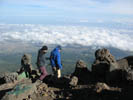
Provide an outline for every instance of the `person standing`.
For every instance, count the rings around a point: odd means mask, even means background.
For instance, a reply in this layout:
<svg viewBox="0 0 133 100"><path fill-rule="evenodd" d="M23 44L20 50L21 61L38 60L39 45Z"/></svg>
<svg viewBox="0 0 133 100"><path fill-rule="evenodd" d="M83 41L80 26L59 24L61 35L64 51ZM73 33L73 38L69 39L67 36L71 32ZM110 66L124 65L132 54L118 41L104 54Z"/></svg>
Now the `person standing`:
<svg viewBox="0 0 133 100"><path fill-rule="evenodd" d="M62 67L61 62L61 55L60 54L61 50L61 46L57 46L52 52L51 50L50 60L53 72L56 77L59 78L61 77L61 71Z"/></svg>
<svg viewBox="0 0 133 100"><path fill-rule="evenodd" d="M48 47L47 46L43 46L38 52L37 61L37 66L39 70L41 73L41 75L39 79L42 81L47 75L48 74L45 67L45 54L47 53L48 49Z"/></svg>
<svg viewBox="0 0 133 100"><path fill-rule="evenodd" d="M19 71L18 72L19 74L23 72L25 72L27 78L31 78L32 68L31 60L31 56L28 54L24 54L21 59L21 67Z"/></svg>

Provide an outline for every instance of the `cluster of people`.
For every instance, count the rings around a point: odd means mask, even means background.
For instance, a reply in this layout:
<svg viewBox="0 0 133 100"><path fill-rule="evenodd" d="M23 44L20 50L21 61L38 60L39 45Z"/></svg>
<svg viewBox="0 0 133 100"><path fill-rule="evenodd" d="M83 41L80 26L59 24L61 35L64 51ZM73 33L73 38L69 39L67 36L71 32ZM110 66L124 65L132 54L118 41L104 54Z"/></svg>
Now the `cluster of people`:
<svg viewBox="0 0 133 100"><path fill-rule="evenodd" d="M49 59L50 61L53 73L56 78L60 78L61 76L61 71L62 67L61 60L61 55L60 53L62 49L60 45L59 45L51 51ZM47 46L43 46L38 52L37 61L37 67L39 70L41 74L39 80L43 81L42 80L48 75L46 68L46 59L45 55L48 51L48 47ZM31 75L32 67L30 59L30 56L28 54L24 54L21 60L21 64L22 66L20 70L21 71L25 71L26 77L30 77L28 78L32 77L29 75Z"/></svg>

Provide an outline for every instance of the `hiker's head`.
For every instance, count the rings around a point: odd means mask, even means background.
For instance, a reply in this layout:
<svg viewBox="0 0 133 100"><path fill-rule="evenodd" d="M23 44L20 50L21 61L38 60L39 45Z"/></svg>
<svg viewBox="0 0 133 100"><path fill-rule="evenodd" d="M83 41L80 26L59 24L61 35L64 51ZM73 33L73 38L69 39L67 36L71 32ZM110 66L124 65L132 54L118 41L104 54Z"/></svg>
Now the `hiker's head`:
<svg viewBox="0 0 133 100"><path fill-rule="evenodd" d="M57 47L59 51L59 53L62 49L62 48L59 44Z"/></svg>
<svg viewBox="0 0 133 100"><path fill-rule="evenodd" d="M46 53L48 49L48 47L47 46L43 46L41 49L41 52Z"/></svg>

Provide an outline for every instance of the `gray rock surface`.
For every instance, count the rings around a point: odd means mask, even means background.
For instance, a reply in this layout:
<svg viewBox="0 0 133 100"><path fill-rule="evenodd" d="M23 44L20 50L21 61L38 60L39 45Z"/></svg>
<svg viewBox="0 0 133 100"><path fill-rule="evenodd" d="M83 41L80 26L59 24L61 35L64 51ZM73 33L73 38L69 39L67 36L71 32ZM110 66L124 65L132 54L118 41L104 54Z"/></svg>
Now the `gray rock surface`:
<svg viewBox="0 0 133 100"><path fill-rule="evenodd" d="M4 100L23 100L31 95L35 92L37 91L36 85L38 84L36 83L31 83L31 81L29 80L24 80L24 81L16 85L12 90L12 91L7 92L3 98L1 99Z"/></svg>
<svg viewBox="0 0 133 100"><path fill-rule="evenodd" d="M78 78L75 76L74 75L71 79L71 81L69 83L70 86L77 86L78 82Z"/></svg>
<svg viewBox="0 0 133 100"><path fill-rule="evenodd" d="M127 74L126 79L130 81L133 81L133 69L131 69L127 71Z"/></svg>
<svg viewBox="0 0 133 100"><path fill-rule="evenodd" d="M0 75L0 82L1 84L15 82L17 79L18 81L18 73L14 72L15 73L4 73Z"/></svg>

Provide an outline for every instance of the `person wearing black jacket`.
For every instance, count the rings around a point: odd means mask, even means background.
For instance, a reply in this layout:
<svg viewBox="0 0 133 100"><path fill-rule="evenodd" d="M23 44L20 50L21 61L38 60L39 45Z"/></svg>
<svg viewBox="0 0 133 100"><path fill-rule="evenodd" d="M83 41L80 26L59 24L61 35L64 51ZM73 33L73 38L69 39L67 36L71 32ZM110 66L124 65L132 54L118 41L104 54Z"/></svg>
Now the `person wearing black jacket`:
<svg viewBox="0 0 133 100"><path fill-rule="evenodd" d="M37 66L39 70L41 73L41 75L39 79L42 81L47 75L48 74L45 67L45 54L47 53L48 47L47 46L43 46L38 52L37 62Z"/></svg>

